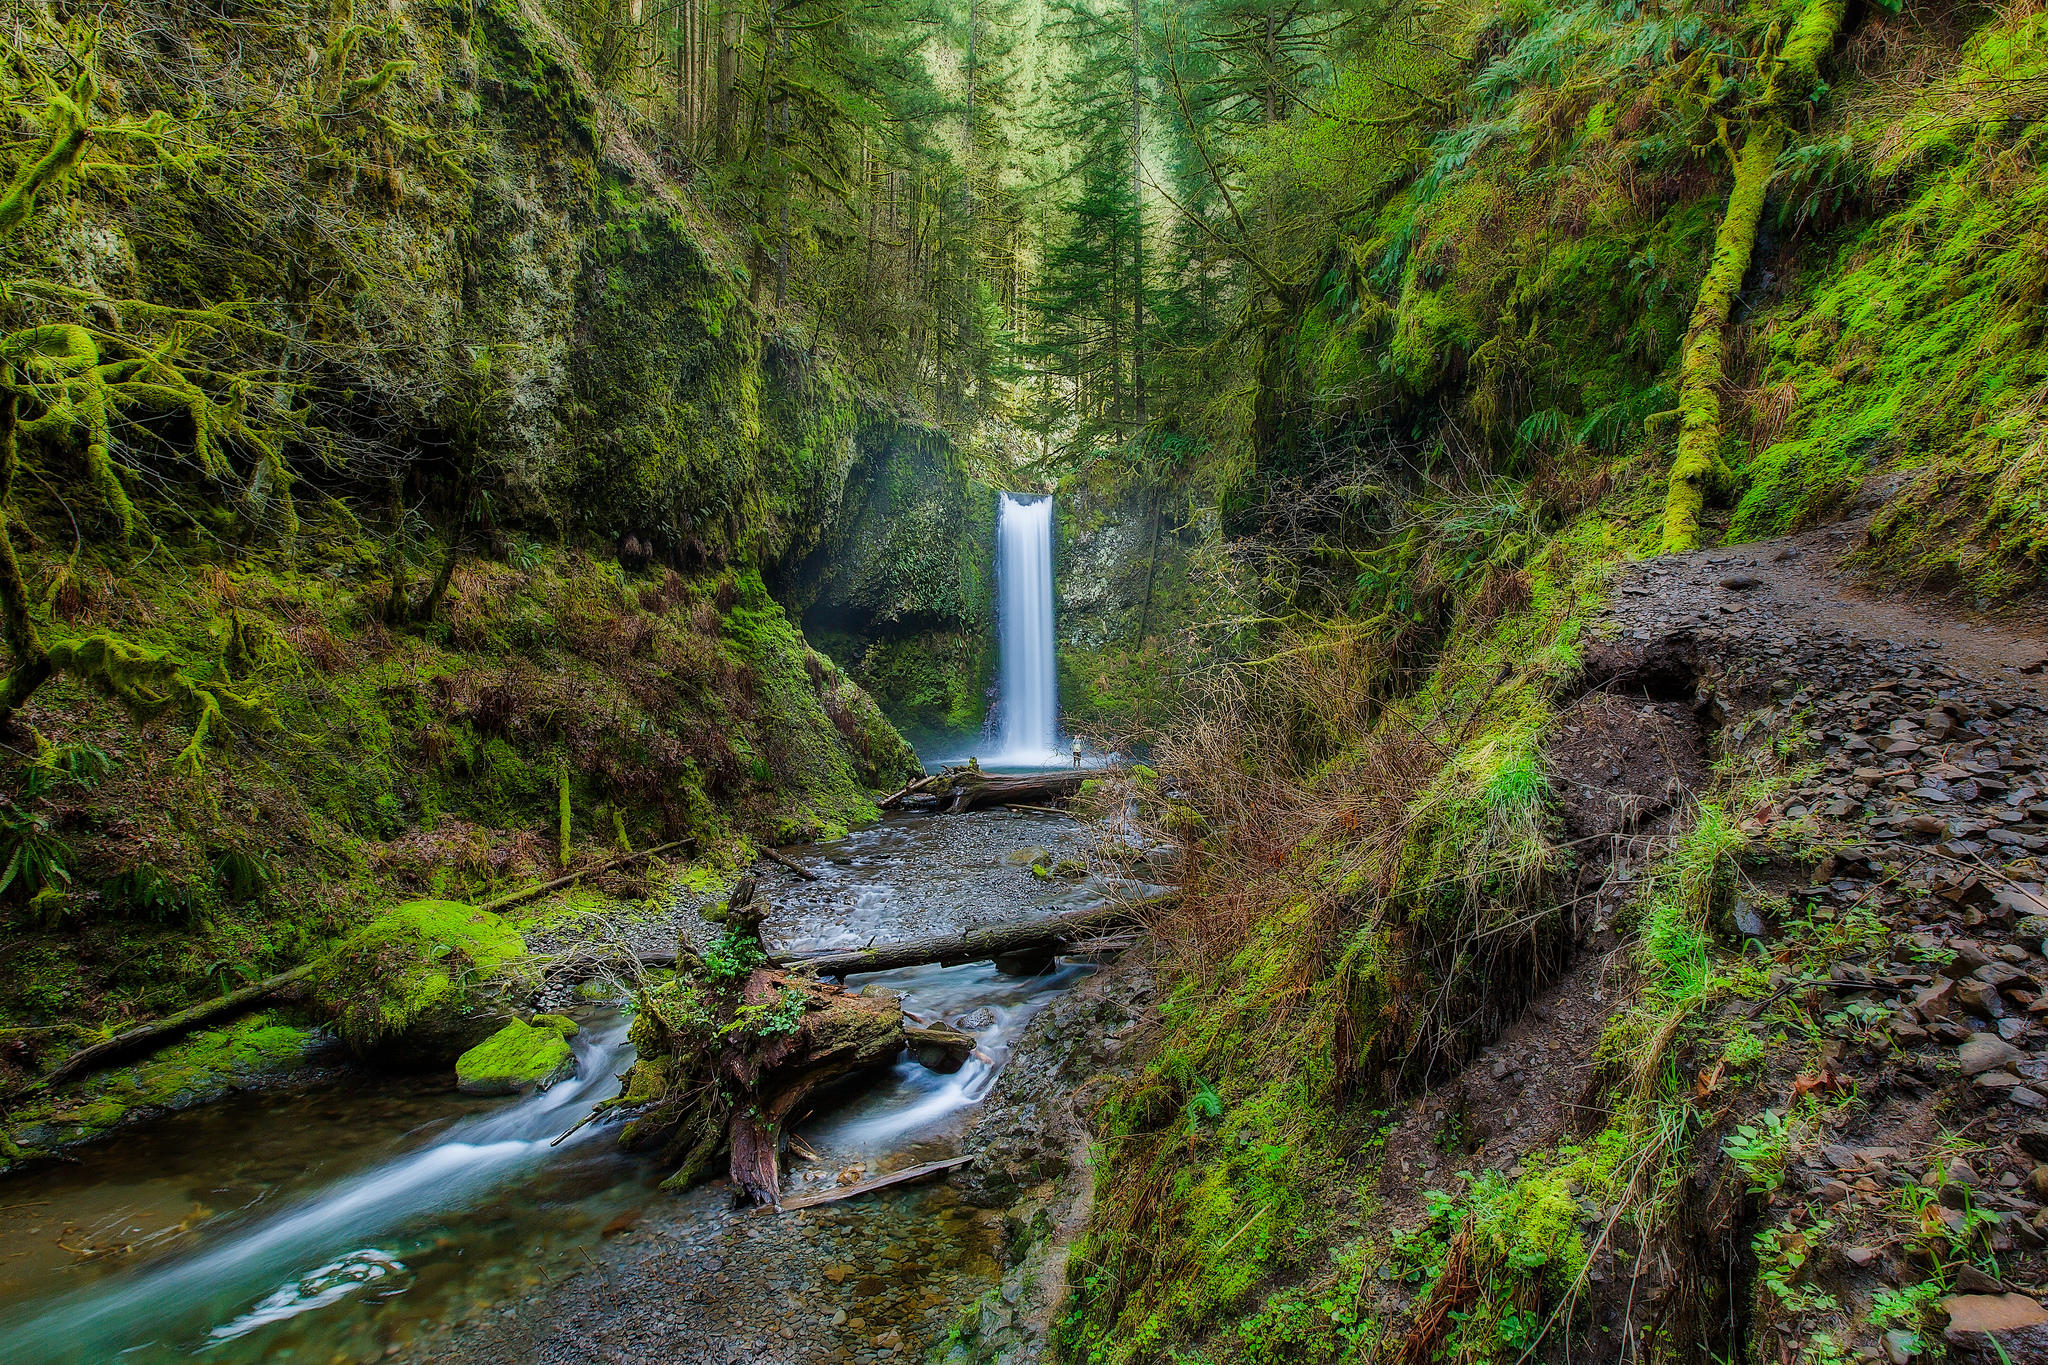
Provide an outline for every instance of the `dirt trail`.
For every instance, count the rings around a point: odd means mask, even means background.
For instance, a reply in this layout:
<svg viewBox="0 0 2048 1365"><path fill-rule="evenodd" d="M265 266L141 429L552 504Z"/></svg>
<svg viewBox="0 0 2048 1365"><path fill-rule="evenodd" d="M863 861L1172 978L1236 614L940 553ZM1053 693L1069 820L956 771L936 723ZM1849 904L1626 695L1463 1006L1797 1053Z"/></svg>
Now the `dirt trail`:
<svg viewBox="0 0 2048 1365"><path fill-rule="evenodd" d="M1825 1325L1854 1352L1899 1360L1905 1345L1869 1323L1871 1295L1925 1277L1898 1214L1898 1187L1929 1182L1947 1190L1935 1211L1954 1225L1964 1204L1991 1218L1968 1232L2005 1277L1960 1273L1955 1312L2032 1311L1994 1296L2007 1289L2039 1301L2048 1291L2048 1166L2048 902L2048 621L1971 621L1935 602L1878 595L1857 586L1840 565L1861 527L1845 523L1777 541L1637 562L1618 574L1609 608L1593 628L1581 693L1563 712L1546 749L1549 773L1580 868L1567 899L1582 944L1574 963L1485 1051L1408 1107L1387 1139L1379 1190L1388 1215L1405 1226L1457 1170L1516 1170L1531 1152L1575 1139L1604 1121L1591 1086L1607 1021L1630 997L1629 955L1608 925L1719 756L1770 746L1794 756L1796 780L1751 820L1752 834L1796 821L1808 846L1837 850L1814 864L1775 864L1752 873L1758 888L1788 894L1794 916L1825 925L1855 909L1874 909L1892 934L1882 948L1845 955L1822 980L1785 979L1778 991L1805 1005L1820 1035L1820 1070L1861 1097L1792 1151L1784 1187L1739 1216L1757 1225L1821 1209L1831 1230L1814 1234L1816 1272L1857 1315ZM1604 1256L1590 1274L1601 1326L1619 1330L1628 1303L1652 1303L1658 1287ZM2048 1327L2016 1327L1997 1338L2012 1360L2048 1358ZM1732 930L1771 956L1783 930L1742 903ZM1790 1107L1792 1076L1765 1075L1749 1107ZM1955 1326L1948 1342L1965 1358L1997 1358L1987 1336ZM1749 1228L1722 1230L1741 1257ZM1786 1341L1823 1328L1812 1314Z"/></svg>

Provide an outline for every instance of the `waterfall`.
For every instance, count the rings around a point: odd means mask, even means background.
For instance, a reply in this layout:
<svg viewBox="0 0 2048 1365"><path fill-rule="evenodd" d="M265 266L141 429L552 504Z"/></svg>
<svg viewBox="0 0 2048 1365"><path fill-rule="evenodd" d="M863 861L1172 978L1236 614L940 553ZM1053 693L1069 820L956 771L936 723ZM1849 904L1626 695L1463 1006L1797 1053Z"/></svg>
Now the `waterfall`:
<svg viewBox="0 0 2048 1365"><path fill-rule="evenodd" d="M1005 493L1001 496L998 532L999 751L990 760L1003 766L1040 766L1060 761L1055 647L1052 563L1052 497L1024 498Z"/></svg>

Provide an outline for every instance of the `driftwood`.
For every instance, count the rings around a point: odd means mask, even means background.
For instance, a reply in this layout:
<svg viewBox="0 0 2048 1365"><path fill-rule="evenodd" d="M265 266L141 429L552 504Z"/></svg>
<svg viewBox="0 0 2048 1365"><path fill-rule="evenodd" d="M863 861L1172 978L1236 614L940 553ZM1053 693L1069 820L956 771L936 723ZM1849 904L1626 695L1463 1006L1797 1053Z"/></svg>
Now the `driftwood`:
<svg viewBox="0 0 2048 1365"><path fill-rule="evenodd" d="M696 840L689 838L627 854L595 867L577 870L560 877L513 892L507 893L475 905L475 909L495 913L573 884L584 878L602 874L639 860L686 847L693 848Z"/></svg>
<svg viewBox="0 0 2048 1365"><path fill-rule="evenodd" d="M876 804L883 809L897 809L909 795L931 795L937 799L939 811L957 813L1003 805L1041 805L1071 799L1089 778L1114 775L1119 769L1066 769L1035 772L991 774L976 767L955 767L920 779L880 799Z"/></svg>
<svg viewBox="0 0 2048 1365"><path fill-rule="evenodd" d="M900 1053L906 1036L900 1004L890 995L865 996L766 966L754 969L742 984L718 981L683 974L646 995L629 1033L637 1053L620 1102L639 1111L620 1136L626 1148L658 1148L662 1160L678 1165L667 1187L685 1188L708 1176L722 1155L740 1202L772 1205L780 1194L780 1147L784 1128L821 1086L886 1064Z"/></svg>
<svg viewBox="0 0 2048 1365"><path fill-rule="evenodd" d="M980 927L958 936L917 938L885 945L804 957L786 956L779 960L789 967L825 978L930 965L948 966L1018 954L1061 952L1071 941L1093 937L1097 931L1123 927L1140 922L1149 911L1174 903L1179 893L1170 892L1155 897L1060 914L1036 920Z"/></svg>
<svg viewBox="0 0 2048 1365"><path fill-rule="evenodd" d="M838 1202L874 1191L919 1180L938 1173L950 1171L971 1163L976 1158L969 1154L926 1163L841 1187L795 1197L779 1202L777 1209L786 1212Z"/></svg>
<svg viewBox="0 0 2048 1365"><path fill-rule="evenodd" d="M24 1096L62 1085L71 1080L157 1050L207 1026L228 1020L255 1008L312 973L318 963L307 963L153 1022L132 1028L75 1052L47 1076L20 1092ZM494 912L531 900L590 876L602 873L651 856L693 845L695 840L685 839L623 856L601 865L478 903L475 909Z"/></svg>
<svg viewBox="0 0 2048 1365"><path fill-rule="evenodd" d="M130 1029L75 1052L46 1077L21 1093L27 1094L63 1084L79 1076L111 1066L135 1056L154 1051L205 1026L242 1013L311 973L315 964L310 963L244 987L209 1002L187 1008L164 1019Z"/></svg>
<svg viewBox="0 0 2048 1365"><path fill-rule="evenodd" d="M896 808L907 796L927 791L933 783L939 781L943 774L932 774L916 780L876 801L878 808L886 810Z"/></svg>
<svg viewBox="0 0 2048 1365"><path fill-rule="evenodd" d="M895 992L854 993L820 978L850 973L1023 954L1055 954L1074 937L1095 939L1102 928L1128 926L1175 897L1171 895L1072 912L1022 924L990 926L951 938L934 938L813 958L770 960L758 941L760 917L740 909L729 912L720 959L758 962L741 981L727 968L711 974L705 959L687 959L679 975L644 995L629 1034L637 1055L616 1104L635 1114L620 1136L627 1148L655 1149L676 1168L666 1187L685 1188L708 1176L723 1156L739 1201L760 1204L778 1202L783 1134L813 1094L836 1081L885 1065L906 1047L933 1069L954 1069L975 1050L972 1036L951 1027L907 1021Z"/></svg>
<svg viewBox="0 0 2048 1365"><path fill-rule="evenodd" d="M800 864L787 856L772 848L763 847L759 850L760 856L781 866L806 881L819 881L818 874Z"/></svg>

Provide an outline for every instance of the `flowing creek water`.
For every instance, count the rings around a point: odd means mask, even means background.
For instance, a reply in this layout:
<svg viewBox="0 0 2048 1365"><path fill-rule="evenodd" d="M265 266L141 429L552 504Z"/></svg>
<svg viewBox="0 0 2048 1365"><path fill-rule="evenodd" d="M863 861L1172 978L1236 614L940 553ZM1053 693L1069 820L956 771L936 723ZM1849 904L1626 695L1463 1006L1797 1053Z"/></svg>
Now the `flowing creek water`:
<svg viewBox="0 0 2048 1365"><path fill-rule="evenodd" d="M576 1077L543 1094L499 1101L460 1097L446 1079L349 1074L319 1088L245 1096L128 1131L70 1164L9 1179L0 1196L0 1362L295 1361L591 1359L563 1346L552 1317L637 1293L694 1306L687 1318L636 1322L634 1339L674 1360L882 1359L926 1336L993 1279L996 1212L963 1208L944 1185L903 1187L801 1214L730 1210L721 1182L678 1197L656 1189L666 1172L615 1147L615 1128L591 1124L557 1145L554 1140L615 1087L630 1058L625 1016L610 1008L584 1015ZM898 816L833 844L792 851L819 880L769 873L769 938L787 948L842 947L1037 915L1100 898L1104 885L1034 876L1032 855L1083 856L1081 831L1067 818L996 811L963 817ZM976 1036L979 1052L954 1075L937 1075L906 1059L798 1128L819 1159L793 1163L788 1190L815 1189L951 1153L1032 1014L1091 969L1076 963L1030 979L1003 975L987 963L856 978L902 991L907 1011L960 1023ZM828 1287L852 1297L837 1306L809 1296Z"/></svg>

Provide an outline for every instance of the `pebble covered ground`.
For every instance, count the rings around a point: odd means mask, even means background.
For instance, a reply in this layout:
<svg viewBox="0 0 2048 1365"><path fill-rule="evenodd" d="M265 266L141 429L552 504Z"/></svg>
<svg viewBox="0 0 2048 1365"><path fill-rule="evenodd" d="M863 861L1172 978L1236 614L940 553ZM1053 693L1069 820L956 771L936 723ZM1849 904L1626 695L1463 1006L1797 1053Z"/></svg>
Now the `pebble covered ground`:
<svg viewBox="0 0 2048 1365"><path fill-rule="evenodd" d="M1605 632L1619 649L1637 649L1648 677L1682 662L1694 674L1694 707L1727 754L1766 744L1790 758L1794 780L1749 821L1751 834L1792 831L1821 854L1787 890L1791 915L1815 927L1873 914L1883 928L1876 945L1843 952L1821 972L1774 972L1771 997L1799 1000L1821 1027L1819 1070L1798 1080L1859 1101L1827 1112L1821 1131L1795 1146L1768 1216L1798 1220L1812 1208L1816 1259L1852 1301L1925 1281L1929 1233L1944 1231L1957 1256L1940 1299L1948 1347L1963 1359L2048 1360L2048 871L2048 621L1973 619L1928 601L1881 597L1855 587L1839 561L1860 537L1854 524L1764 545L1645 562L1619 580ZM1930 1349L1911 1331L1865 1320L1842 1330L1853 1353L1902 1365ZM1738 900L1731 930L1766 952L1788 930ZM1901 1190L1926 1196L1918 1224L1899 1213L1918 1204Z"/></svg>

